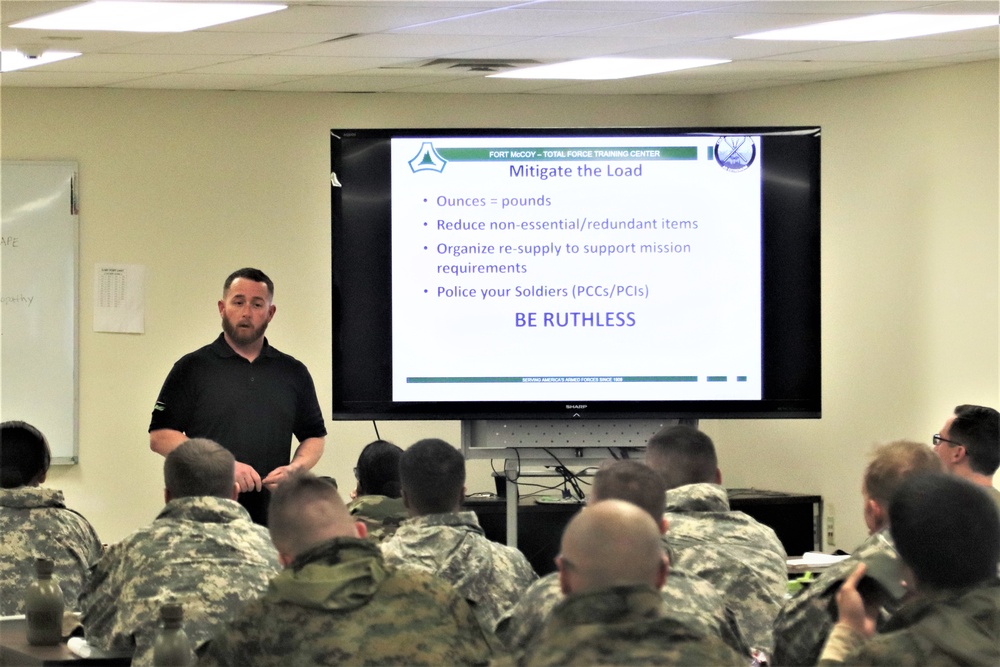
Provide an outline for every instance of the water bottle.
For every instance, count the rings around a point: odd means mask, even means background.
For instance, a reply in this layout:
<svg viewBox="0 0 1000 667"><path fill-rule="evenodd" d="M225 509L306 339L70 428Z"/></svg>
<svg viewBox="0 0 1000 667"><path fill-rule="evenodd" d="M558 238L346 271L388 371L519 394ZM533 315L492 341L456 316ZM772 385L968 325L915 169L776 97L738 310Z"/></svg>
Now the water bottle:
<svg viewBox="0 0 1000 667"><path fill-rule="evenodd" d="M56 579L53 578L54 563L51 559L37 558L35 562L36 580L29 585L25 595L26 637L29 644L42 646L59 644L62 639L62 622L64 606L63 594Z"/></svg>
<svg viewBox="0 0 1000 667"><path fill-rule="evenodd" d="M161 607L160 616L162 624L155 640L153 654L153 667L187 667L195 665L196 660L191 643L183 627L183 608L181 604L174 602L168 602Z"/></svg>

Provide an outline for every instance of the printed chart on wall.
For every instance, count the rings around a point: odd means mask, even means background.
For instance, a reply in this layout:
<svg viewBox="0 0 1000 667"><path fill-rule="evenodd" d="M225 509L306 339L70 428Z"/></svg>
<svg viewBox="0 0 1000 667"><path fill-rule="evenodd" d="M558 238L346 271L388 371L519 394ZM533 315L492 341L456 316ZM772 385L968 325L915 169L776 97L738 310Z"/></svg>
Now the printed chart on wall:
<svg viewBox="0 0 1000 667"><path fill-rule="evenodd" d="M77 463L77 339L78 227L76 179L76 163L3 161L0 170L0 289L2 344L0 355L0 419L25 421L39 428L49 442L54 463Z"/></svg>
<svg viewBox="0 0 1000 667"><path fill-rule="evenodd" d="M392 140L393 400L562 400L575 391L580 400L761 399L761 146L760 137L646 137L396 138Z"/></svg>

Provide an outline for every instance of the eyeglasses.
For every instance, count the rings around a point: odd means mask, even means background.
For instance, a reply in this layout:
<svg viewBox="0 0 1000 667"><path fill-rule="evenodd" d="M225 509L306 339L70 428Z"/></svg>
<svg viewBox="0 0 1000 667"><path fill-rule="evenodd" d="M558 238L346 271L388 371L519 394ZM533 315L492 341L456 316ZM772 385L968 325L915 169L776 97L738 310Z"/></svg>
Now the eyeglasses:
<svg viewBox="0 0 1000 667"><path fill-rule="evenodd" d="M943 442L955 446L964 446L964 444L951 440L941 437L940 434L934 434L932 438L933 445L936 446Z"/></svg>

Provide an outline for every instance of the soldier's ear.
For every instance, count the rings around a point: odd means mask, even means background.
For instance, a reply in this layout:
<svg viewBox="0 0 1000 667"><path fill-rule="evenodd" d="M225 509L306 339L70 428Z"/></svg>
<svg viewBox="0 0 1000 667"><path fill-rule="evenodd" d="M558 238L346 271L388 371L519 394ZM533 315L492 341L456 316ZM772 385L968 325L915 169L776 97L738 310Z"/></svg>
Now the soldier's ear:
<svg viewBox="0 0 1000 667"><path fill-rule="evenodd" d="M279 563L284 567L288 567L293 561L294 557L290 555L283 552L279 551L278 556Z"/></svg>
<svg viewBox="0 0 1000 667"><path fill-rule="evenodd" d="M361 539L365 539L368 535L368 530L366 524L360 521L356 521L354 524L357 533L357 537Z"/></svg>
<svg viewBox="0 0 1000 667"><path fill-rule="evenodd" d="M559 577L560 589L563 595L570 595L572 592L572 586L570 580L569 568L560 554L555 560L556 563Z"/></svg>
<svg viewBox="0 0 1000 667"><path fill-rule="evenodd" d="M657 590L662 589L667 579L669 571L669 559L665 553L661 559L657 575Z"/></svg>

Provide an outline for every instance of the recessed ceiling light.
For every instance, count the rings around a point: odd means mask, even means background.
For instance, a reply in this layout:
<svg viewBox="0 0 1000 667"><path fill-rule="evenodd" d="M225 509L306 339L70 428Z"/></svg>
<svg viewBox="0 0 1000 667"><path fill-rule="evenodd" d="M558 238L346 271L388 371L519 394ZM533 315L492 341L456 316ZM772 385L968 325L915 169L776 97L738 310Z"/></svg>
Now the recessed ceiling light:
<svg viewBox="0 0 1000 667"><path fill-rule="evenodd" d="M145 32L184 32L238 20L285 9L287 5L214 2L162 2L110 1L98 0L12 24L13 28L56 30Z"/></svg>
<svg viewBox="0 0 1000 667"><path fill-rule="evenodd" d="M599 57L526 68L490 75L489 78L546 79L601 80L620 79L694 68L730 62L729 60L701 59L648 59Z"/></svg>
<svg viewBox="0 0 1000 667"><path fill-rule="evenodd" d="M17 50L4 50L0 52L0 72L9 72L28 68L80 56L80 52L51 51L47 51L38 55L29 56Z"/></svg>
<svg viewBox="0 0 1000 667"><path fill-rule="evenodd" d="M941 15L919 14L881 14L828 22L785 29L774 30L738 36L737 39L804 41L882 41L930 35L998 25L1000 18L995 15Z"/></svg>

